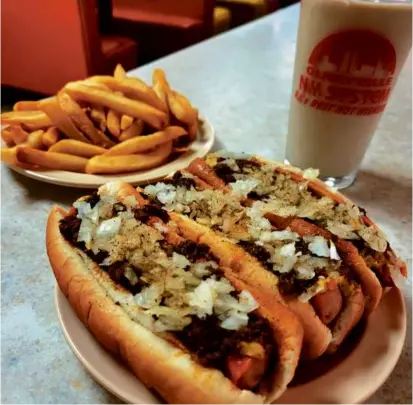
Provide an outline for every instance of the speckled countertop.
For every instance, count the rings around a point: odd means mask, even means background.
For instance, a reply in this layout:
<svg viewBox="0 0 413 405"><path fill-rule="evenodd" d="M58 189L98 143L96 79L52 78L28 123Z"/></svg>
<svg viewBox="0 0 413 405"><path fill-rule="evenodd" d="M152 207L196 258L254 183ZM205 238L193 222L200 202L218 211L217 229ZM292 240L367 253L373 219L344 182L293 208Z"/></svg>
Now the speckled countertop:
<svg viewBox="0 0 413 405"><path fill-rule="evenodd" d="M1 301L2 375L1 403L120 403L117 399L95 383L82 367L66 343L57 320L54 304L54 281L45 252L45 224L49 208L55 203L67 206L85 191L44 184L21 176L2 166L1 171L2 202L1 207L1 280L2 292ZM135 75L148 79L154 65L166 69L170 82L191 99L215 126L218 138L216 148L224 147L234 151L243 151L283 159L298 17L298 5L292 7L134 71ZM409 59L363 164L357 181L346 193L364 207L389 236L393 246L408 263L411 277L412 139L411 60ZM368 402L373 403L412 403L411 284L403 289L408 311L408 334L404 350L396 368L385 384Z"/></svg>

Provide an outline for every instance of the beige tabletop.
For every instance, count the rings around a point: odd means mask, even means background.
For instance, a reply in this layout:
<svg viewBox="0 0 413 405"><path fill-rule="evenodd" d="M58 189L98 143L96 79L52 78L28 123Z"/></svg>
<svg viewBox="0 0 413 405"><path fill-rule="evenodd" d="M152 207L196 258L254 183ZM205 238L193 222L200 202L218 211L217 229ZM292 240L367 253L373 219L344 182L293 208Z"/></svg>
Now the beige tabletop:
<svg viewBox="0 0 413 405"><path fill-rule="evenodd" d="M53 298L54 280L46 257L44 239L45 223L50 206L55 203L67 206L85 191L44 184L17 174L2 166L1 170L2 202L2 299L1 335L2 341L2 403L118 403L119 401L93 381L70 350L64 339L56 317ZM285 143L299 7L295 5L144 67L134 70L132 74L148 80L154 65L166 69L171 84L190 98L215 127L218 141L215 147L257 154L282 159ZM367 209L370 215L388 235L394 249L407 261L411 278L412 138L412 71L410 58L405 67L365 159L356 183L345 192L359 204ZM408 334L403 353L393 373L381 389L369 399L368 403L412 403L411 369L411 306L412 296L410 283L403 289L408 311Z"/></svg>

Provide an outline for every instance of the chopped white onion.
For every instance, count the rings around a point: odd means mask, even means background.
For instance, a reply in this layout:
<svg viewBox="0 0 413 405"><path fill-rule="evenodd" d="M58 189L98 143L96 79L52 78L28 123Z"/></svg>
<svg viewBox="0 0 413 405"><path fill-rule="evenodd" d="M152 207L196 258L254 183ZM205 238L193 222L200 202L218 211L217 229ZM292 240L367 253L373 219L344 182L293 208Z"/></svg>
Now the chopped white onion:
<svg viewBox="0 0 413 405"><path fill-rule="evenodd" d="M222 320L224 320L226 316L225 314L229 312L231 310L238 310L239 308L239 304L238 300L234 297L228 294L217 297L214 303L214 312L219 315L221 315Z"/></svg>
<svg viewBox="0 0 413 405"><path fill-rule="evenodd" d="M254 202L252 206L245 211L247 211L247 215L251 220L251 227L256 229L260 231L261 232L264 230L271 230L272 226L268 219L264 218L263 204L262 203L258 201L259 202Z"/></svg>
<svg viewBox="0 0 413 405"><path fill-rule="evenodd" d="M124 276L130 281L131 285L135 285L137 284L139 280L138 277L134 271L131 267L126 267L125 269Z"/></svg>
<svg viewBox="0 0 413 405"><path fill-rule="evenodd" d="M231 311L230 316L225 319L221 324L221 327L225 329L232 330L238 330L244 326L246 326L248 323L249 318L247 314L236 311Z"/></svg>
<svg viewBox="0 0 413 405"><path fill-rule="evenodd" d="M317 178L318 178L319 174L319 170L317 169L312 168L308 168L303 171L303 176L304 178L309 180L313 180Z"/></svg>
<svg viewBox="0 0 413 405"><path fill-rule="evenodd" d="M154 322L153 327L154 331L159 333L164 332L170 330L171 330L170 327L165 324L160 320L159 319Z"/></svg>
<svg viewBox="0 0 413 405"><path fill-rule="evenodd" d="M207 315L212 315L213 311L213 307L214 301L216 294L210 284L204 281L195 288L193 292L187 294L187 301L190 307L194 309L198 317L201 318L205 317Z"/></svg>
<svg viewBox="0 0 413 405"><path fill-rule="evenodd" d="M121 218L117 217L102 221L98 227L96 231L96 238L111 238L115 236L116 236L119 231L121 224Z"/></svg>
<svg viewBox="0 0 413 405"><path fill-rule="evenodd" d="M242 290L238 297L240 306L241 309L242 307L242 311L248 313L253 311L258 308L258 305L254 298L250 292L246 290Z"/></svg>
<svg viewBox="0 0 413 405"><path fill-rule="evenodd" d="M297 260L297 256L293 255L294 256L289 256L285 257L283 262L280 268L276 269L281 273L285 273L289 272L293 269L295 264Z"/></svg>
<svg viewBox="0 0 413 405"><path fill-rule="evenodd" d="M77 241L79 242L83 242L85 243L87 248L90 248L93 236L93 225L92 223L89 219L86 218L82 219L81 224L79 229Z"/></svg>
<svg viewBox="0 0 413 405"><path fill-rule="evenodd" d="M260 240L264 242L276 241L281 240L288 240L297 241L299 240L299 236L297 233L286 230L281 231L263 232L262 232L260 236Z"/></svg>
<svg viewBox="0 0 413 405"><path fill-rule="evenodd" d="M99 264L102 266L107 266L111 265L113 261L112 262L112 258L109 256L108 256Z"/></svg>
<svg viewBox="0 0 413 405"><path fill-rule="evenodd" d="M295 254L295 242L292 242L281 247L280 250L280 255L284 257L294 256Z"/></svg>
<svg viewBox="0 0 413 405"><path fill-rule="evenodd" d="M335 244L330 239L330 258L333 260L341 260L341 259L337 251Z"/></svg>
<svg viewBox="0 0 413 405"><path fill-rule="evenodd" d="M234 288L227 279L222 279L218 281L213 277L209 278L204 282L211 286L212 289L214 290L215 294L228 294L233 291L234 291Z"/></svg>
<svg viewBox="0 0 413 405"><path fill-rule="evenodd" d="M91 216L92 211L93 211L91 206L90 203L83 201L76 201L73 205L73 207L77 209L77 217L81 219L86 218L88 218L90 214Z"/></svg>
<svg viewBox="0 0 413 405"><path fill-rule="evenodd" d="M176 188L174 185L165 183L158 183L155 185L150 185L146 187L145 186L144 192L149 195L156 196L161 203L164 204L170 204L175 201L176 193Z"/></svg>
<svg viewBox="0 0 413 405"><path fill-rule="evenodd" d="M319 282L311 287L305 292L301 294L298 298L301 302L307 302L313 297L319 293L319 292L324 291L325 287L325 284Z"/></svg>
<svg viewBox="0 0 413 405"><path fill-rule="evenodd" d="M218 266L215 262L211 261L205 261L207 262L202 262L194 264L192 269L192 273L196 276L200 278L211 274L211 272L208 268L212 269L216 269Z"/></svg>
<svg viewBox="0 0 413 405"><path fill-rule="evenodd" d="M385 252L388 244L384 233L374 226L370 225L371 226L361 228L357 233L371 248L379 252Z"/></svg>
<svg viewBox="0 0 413 405"><path fill-rule="evenodd" d="M183 291L185 288L185 279L181 277L171 277L167 279L165 285L165 289L168 291L175 291L173 290L179 291Z"/></svg>
<svg viewBox="0 0 413 405"><path fill-rule="evenodd" d="M247 197L248 194L258 186L260 182L258 180L254 179L247 179L245 180L238 180L234 183L230 183L232 190L233 195L240 197Z"/></svg>
<svg viewBox="0 0 413 405"><path fill-rule="evenodd" d="M346 224L337 222L335 222L328 220L327 223L327 230L331 232L333 234L341 238L351 240L356 240L361 238L354 232L354 227L351 225Z"/></svg>
<svg viewBox="0 0 413 405"><path fill-rule="evenodd" d="M192 265L191 264L191 262L184 256L175 252L173 252L172 258L172 262L178 267L184 269L188 266Z"/></svg>
<svg viewBox="0 0 413 405"><path fill-rule="evenodd" d="M127 206L128 207L133 208L139 206L138 202L135 196L131 195L123 199L123 204Z"/></svg>
<svg viewBox="0 0 413 405"><path fill-rule="evenodd" d="M135 295L135 300L137 305L143 308L150 309L160 304L163 292L163 288L157 284L153 284L148 287L144 287L141 292Z"/></svg>
<svg viewBox="0 0 413 405"><path fill-rule="evenodd" d="M320 236L315 236L312 241L312 242L309 243L308 248L312 253L318 256L323 257L330 257L330 250L327 241L324 237Z"/></svg>
<svg viewBox="0 0 413 405"><path fill-rule="evenodd" d="M155 222L153 225L155 229L159 230L158 231L162 233L166 233L168 232L168 228L160 222Z"/></svg>
<svg viewBox="0 0 413 405"><path fill-rule="evenodd" d="M219 163L224 164L228 166L234 171L236 172L240 170L240 169L235 160L231 158L227 158Z"/></svg>
<svg viewBox="0 0 413 405"><path fill-rule="evenodd" d="M297 266L295 269L297 273L297 278L302 279L311 279L315 277L315 273L314 269L311 268L303 265L304 266Z"/></svg>
<svg viewBox="0 0 413 405"><path fill-rule="evenodd" d="M178 330L181 330L191 322L191 318L187 316L189 312L186 310L171 308L164 306L159 306L146 311L147 314L155 315L159 317L154 323L154 330L158 332Z"/></svg>

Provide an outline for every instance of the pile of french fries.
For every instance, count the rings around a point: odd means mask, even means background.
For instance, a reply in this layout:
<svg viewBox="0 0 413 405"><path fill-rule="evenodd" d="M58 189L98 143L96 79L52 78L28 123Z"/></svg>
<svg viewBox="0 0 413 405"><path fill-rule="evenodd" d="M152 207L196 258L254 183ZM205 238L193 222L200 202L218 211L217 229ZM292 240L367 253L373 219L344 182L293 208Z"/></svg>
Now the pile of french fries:
<svg viewBox="0 0 413 405"><path fill-rule="evenodd" d="M134 172L159 167L172 156L187 151L198 135L198 112L184 96L171 88L162 69L153 70L152 87L136 77L128 77L122 66L118 64L113 76L94 76L85 80L67 83L55 96L38 101L19 101L14 106L13 111L1 114L2 138L7 147L1 148L1 158L6 164L33 170L61 170L94 174L116 174Z"/></svg>

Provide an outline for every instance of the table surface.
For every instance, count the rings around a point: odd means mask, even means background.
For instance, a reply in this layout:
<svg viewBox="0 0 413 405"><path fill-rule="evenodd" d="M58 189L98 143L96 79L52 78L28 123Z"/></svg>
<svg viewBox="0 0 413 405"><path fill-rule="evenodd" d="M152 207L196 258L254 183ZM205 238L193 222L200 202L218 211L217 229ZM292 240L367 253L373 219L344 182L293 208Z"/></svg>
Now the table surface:
<svg viewBox="0 0 413 405"><path fill-rule="evenodd" d="M67 207L85 191L44 184L17 174L3 166L1 170L2 204L1 217L2 299L1 335L2 339L2 403L120 403L117 399L94 382L75 357L66 343L57 320L53 297L55 284L45 252L45 224L50 207L56 203ZM298 20L298 6L296 5L133 71L133 75L148 79L155 65L164 68L172 85L188 97L215 126L218 138L216 149L224 148L282 159L284 150ZM365 159L356 183L345 192L367 210L388 235L396 251L407 260L411 271L411 163L412 130L411 65L410 59L401 76ZM404 294L408 310L408 335L403 353L396 368L386 383L368 402L373 403L411 403L411 284L405 287Z"/></svg>

